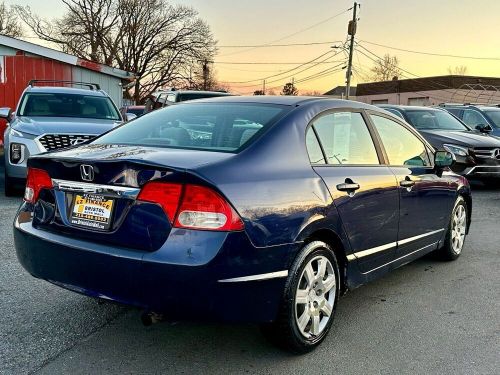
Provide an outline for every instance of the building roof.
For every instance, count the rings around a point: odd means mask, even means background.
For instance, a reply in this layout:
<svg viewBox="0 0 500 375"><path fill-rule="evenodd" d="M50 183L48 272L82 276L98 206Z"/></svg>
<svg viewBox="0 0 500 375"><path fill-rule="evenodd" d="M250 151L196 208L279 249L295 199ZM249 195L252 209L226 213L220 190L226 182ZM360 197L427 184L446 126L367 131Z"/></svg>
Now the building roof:
<svg viewBox="0 0 500 375"><path fill-rule="evenodd" d="M123 79L128 79L133 78L133 74L116 68L79 58L76 56L72 55L50 48L39 45L15 38L10 37L0 34L0 44L14 49L24 51L36 55L68 64L99 72L108 75Z"/></svg>
<svg viewBox="0 0 500 375"><path fill-rule="evenodd" d="M439 90L454 89L470 89L465 85L476 85L480 84L486 88L491 87L500 86L500 78L473 76L449 75L443 76L427 77L419 78L366 83L361 83L357 85L357 96L411 92Z"/></svg>
<svg viewBox="0 0 500 375"><path fill-rule="evenodd" d="M330 90L323 94L323 95L327 95L340 96L345 95L346 87L347 86L338 86ZM349 95L352 96L356 96L357 88L356 86L351 86Z"/></svg>

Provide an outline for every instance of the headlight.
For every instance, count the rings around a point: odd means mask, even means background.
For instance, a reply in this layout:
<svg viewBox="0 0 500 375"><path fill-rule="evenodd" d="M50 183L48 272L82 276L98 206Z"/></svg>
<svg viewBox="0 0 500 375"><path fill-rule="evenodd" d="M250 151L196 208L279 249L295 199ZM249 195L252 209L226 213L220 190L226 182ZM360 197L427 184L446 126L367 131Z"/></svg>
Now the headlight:
<svg viewBox="0 0 500 375"><path fill-rule="evenodd" d="M464 147L451 144L444 144L443 147L445 150L455 155L456 156L469 156L468 149Z"/></svg>
<svg viewBox="0 0 500 375"><path fill-rule="evenodd" d="M25 145L17 143L11 143L10 146L10 153L9 157L12 164L18 164L22 162L24 160L25 156Z"/></svg>

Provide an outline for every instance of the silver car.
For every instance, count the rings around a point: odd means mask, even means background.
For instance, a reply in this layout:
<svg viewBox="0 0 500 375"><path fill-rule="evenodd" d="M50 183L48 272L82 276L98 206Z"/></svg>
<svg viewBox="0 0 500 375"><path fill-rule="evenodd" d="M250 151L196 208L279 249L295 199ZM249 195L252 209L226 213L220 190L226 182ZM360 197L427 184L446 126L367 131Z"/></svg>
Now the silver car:
<svg viewBox="0 0 500 375"><path fill-rule="evenodd" d="M69 82L73 85L78 84L88 87L84 88L37 86L43 81L31 81L21 96L15 113L9 108L0 108L0 117L5 119L9 122L4 134L5 180L5 194L9 196L14 194L18 187L25 184L26 174L26 160L32 155L77 145L85 142L109 130L123 122L122 116L110 97L95 84L88 84Z"/></svg>

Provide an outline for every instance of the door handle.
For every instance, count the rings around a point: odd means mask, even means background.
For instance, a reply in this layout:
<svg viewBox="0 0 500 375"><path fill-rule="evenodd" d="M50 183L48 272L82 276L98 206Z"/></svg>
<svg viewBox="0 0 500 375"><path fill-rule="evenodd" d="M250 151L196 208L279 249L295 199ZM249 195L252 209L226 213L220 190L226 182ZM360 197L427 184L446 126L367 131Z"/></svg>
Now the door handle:
<svg viewBox="0 0 500 375"><path fill-rule="evenodd" d="M400 181L400 186L406 188L410 188L414 186L415 185L415 181L411 180L410 177L406 176L404 180Z"/></svg>
<svg viewBox="0 0 500 375"><path fill-rule="evenodd" d="M350 179L346 179L345 182L346 183L343 183L336 185L337 190L346 192L351 193L355 192L356 190L360 189L360 185L359 184L354 182Z"/></svg>

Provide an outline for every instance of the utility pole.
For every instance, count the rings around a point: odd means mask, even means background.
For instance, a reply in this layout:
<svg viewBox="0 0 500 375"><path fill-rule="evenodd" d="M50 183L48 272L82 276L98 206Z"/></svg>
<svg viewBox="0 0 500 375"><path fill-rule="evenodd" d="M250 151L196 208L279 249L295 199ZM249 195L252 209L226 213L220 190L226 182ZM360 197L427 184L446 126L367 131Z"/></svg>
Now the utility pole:
<svg viewBox="0 0 500 375"><path fill-rule="evenodd" d="M266 87L265 89L266 85L266 81L264 78L263 83L263 87L262 91L263 95L266 95L266 91L265 93Z"/></svg>
<svg viewBox="0 0 500 375"><path fill-rule="evenodd" d="M353 12L353 19L349 22L348 29L348 35L350 36L350 40L349 57L346 75L346 91L345 95L346 99L349 99L352 71L352 63L354 47L354 42L357 26L357 13L358 3L354 1Z"/></svg>
<svg viewBox="0 0 500 375"><path fill-rule="evenodd" d="M206 58L203 62L202 74L203 78L203 90L206 91L207 91L208 82L209 74L208 60Z"/></svg>

